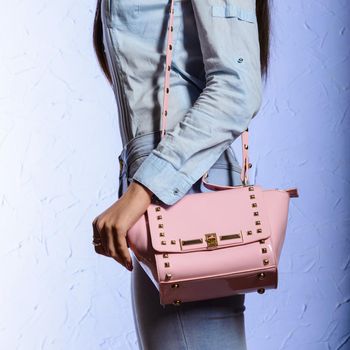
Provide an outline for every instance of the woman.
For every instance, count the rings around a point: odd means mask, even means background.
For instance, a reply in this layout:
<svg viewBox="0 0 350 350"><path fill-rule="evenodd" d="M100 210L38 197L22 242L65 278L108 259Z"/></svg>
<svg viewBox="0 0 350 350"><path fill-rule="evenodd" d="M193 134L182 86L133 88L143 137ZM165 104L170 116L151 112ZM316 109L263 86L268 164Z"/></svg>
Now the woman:
<svg viewBox="0 0 350 350"><path fill-rule="evenodd" d="M140 349L246 349L244 325L245 295L239 294L228 297L185 303L180 306L160 304L157 290L127 246L125 237L128 230L143 214L154 197L172 206L186 194L207 191L201 182L202 175L208 171L208 182L227 185L241 185L240 173L241 168L230 145L247 127L260 108L262 92L262 78L267 75L269 44L269 7L266 0L174 0L173 54L170 77L169 114L167 118L167 136L161 140L161 110L163 94L166 44L170 2L166 0L98 0L94 30L94 44L100 64L114 90L117 102L123 150L119 155L120 167L118 200L93 220L94 240L102 243L95 246L96 252L113 258L132 272L131 283L134 318Z"/></svg>

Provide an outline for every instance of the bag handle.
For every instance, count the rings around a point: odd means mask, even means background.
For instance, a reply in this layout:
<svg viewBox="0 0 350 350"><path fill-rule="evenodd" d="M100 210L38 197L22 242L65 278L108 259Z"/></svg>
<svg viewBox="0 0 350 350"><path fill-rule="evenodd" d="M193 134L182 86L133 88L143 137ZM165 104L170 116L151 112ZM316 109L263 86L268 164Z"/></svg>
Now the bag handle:
<svg viewBox="0 0 350 350"><path fill-rule="evenodd" d="M167 31L166 65L164 84L163 102L162 117L162 129L161 138L165 137L166 122L168 114L168 99L170 91L170 75L172 56L173 46L172 48L173 38L173 33L174 11L174 0L170 0L170 16ZM242 161L241 180L244 186L248 186L248 168L252 167L248 160L248 128L241 133L242 147ZM208 172L206 172L201 179L205 184L210 184L204 180L208 176ZM227 186L222 186L223 188L227 188ZM220 189L220 186L216 187ZM231 188L231 186L228 187Z"/></svg>

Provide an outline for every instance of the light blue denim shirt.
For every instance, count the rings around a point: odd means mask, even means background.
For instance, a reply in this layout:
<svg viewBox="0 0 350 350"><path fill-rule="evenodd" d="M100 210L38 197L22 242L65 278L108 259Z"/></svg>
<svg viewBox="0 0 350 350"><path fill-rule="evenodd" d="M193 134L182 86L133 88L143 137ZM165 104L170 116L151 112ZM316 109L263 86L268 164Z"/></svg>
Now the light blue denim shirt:
<svg viewBox="0 0 350 350"><path fill-rule="evenodd" d="M163 202L170 205L175 203L183 197L191 187L217 160L220 156L248 126L252 118L257 114L262 102L262 81L260 67L260 53L258 31L254 0L175 0L174 11L173 53L170 80L169 106L167 120L167 134L145 158L131 178L149 188ZM166 0L105 0L107 36L111 59L110 65L115 71L114 86L118 100L120 128L124 145L137 136L161 130L161 111L163 100L163 92L167 31L170 1Z"/></svg>

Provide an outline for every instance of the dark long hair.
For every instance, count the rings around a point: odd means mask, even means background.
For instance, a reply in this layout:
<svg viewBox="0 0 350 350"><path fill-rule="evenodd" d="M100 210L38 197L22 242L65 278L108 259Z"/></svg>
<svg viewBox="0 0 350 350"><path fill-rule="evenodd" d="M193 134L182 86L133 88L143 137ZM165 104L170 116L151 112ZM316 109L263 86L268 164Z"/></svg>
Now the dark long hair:
<svg viewBox="0 0 350 350"><path fill-rule="evenodd" d="M269 60L270 38L270 13L269 0L256 0L256 11L259 33L260 56L261 70L261 76L266 79L268 71ZM94 24L93 31L93 42L95 51L100 65L111 85L112 83L111 75L107 64L102 37L102 25L100 9L100 4L101 0L97 0L97 4L95 14Z"/></svg>

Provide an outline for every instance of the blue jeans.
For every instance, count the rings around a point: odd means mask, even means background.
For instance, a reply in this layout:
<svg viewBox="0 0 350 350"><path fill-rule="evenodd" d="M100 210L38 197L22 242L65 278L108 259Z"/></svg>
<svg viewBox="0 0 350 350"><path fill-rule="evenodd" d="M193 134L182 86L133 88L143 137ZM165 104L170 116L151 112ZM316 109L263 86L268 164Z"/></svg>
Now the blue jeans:
<svg viewBox="0 0 350 350"><path fill-rule="evenodd" d="M241 350L246 349L244 316L245 304L245 294L238 294L227 297L183 303L179 306L171 305L161 305L158 291L138 262L131 250L134 267L131 278L132 305L135 325L140 349L149 350L201 350L230 349ZM152 132L137 137L126 144L119 155L120 166L119 179L119 197L125 192L133 175L144 159L160 140L160 132ZM208 172L208 182L223 185L241 185L240 168L232 168L232 164L222 155ZM209 191L199 179L191 188L187 194Z"/></svg>

